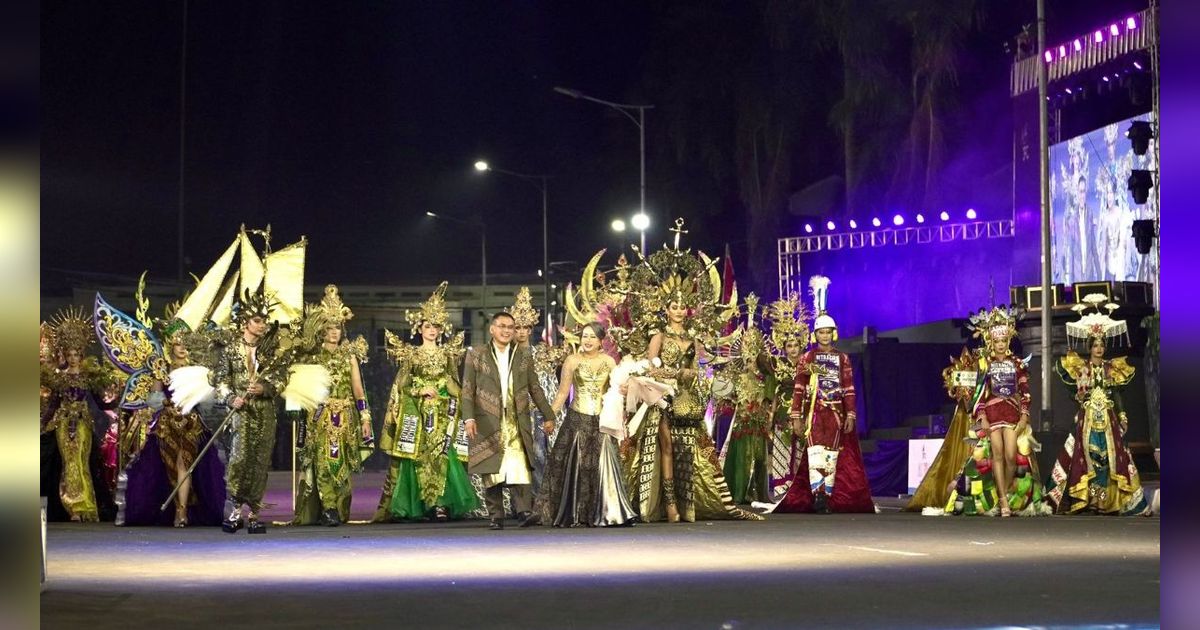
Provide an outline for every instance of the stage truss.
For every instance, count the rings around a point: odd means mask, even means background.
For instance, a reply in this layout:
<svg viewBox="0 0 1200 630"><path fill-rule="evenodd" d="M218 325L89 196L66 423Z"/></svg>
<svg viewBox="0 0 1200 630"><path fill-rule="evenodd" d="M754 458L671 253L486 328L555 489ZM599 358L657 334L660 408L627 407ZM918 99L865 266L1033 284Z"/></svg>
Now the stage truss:
<svg viewBox="0 0 1200 630"><path fill-rule="evenodd" d="M813 235L784 238L778 240L778 263L779 295L784 296L793 291L803 296L806 292L799 259L803 255L826 251L936 243L984 239L1007 238L1014 236L1014 221L1010 219L997 220L882 229Z"/></svg>

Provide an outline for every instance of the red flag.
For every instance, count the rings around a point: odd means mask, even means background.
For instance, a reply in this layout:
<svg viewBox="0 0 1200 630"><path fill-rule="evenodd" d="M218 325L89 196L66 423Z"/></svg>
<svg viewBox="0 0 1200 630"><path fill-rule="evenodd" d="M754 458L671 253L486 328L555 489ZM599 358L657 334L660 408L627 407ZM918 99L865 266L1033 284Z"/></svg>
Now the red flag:
<svg viewBox="0 0 1200 630"><path fill-rule="evenodd" d="M722 275L722 285L721 300L723 304L728 304L736 289L736 281L729 244L725 243L724 268ZM724 336L730 334L737 328L737 319L736 318L728 322L723 332Z"/></svg>

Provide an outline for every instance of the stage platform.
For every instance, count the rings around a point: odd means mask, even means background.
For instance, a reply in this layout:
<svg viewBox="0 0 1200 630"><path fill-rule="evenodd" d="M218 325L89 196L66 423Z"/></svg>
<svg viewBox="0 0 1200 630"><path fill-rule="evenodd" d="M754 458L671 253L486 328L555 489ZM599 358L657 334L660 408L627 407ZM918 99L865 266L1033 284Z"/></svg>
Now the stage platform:
<svg viewBox="0 0 1200 630"><path fill-rule="evenodd" d="M644 524L620 529L486 529L484 521L324 527L272 527L264 536L227 535L215 528L118 528L108 524L51 523L48 536L48 578L41 596L42 628L128 628L249 627L258 629L315 627L494 628L961 628L1124 623L1132 627L1155 627L1159 618L1160 531L1158 518L1060 517L1031 518L927 517L885 509L878 515L774 515L764 522L706 522L690 524ZM368 494L356 502L355 514L366 517L377 501L372 476L356 479ZM274 498L287 502L287 474L273 474Z"/></svg>

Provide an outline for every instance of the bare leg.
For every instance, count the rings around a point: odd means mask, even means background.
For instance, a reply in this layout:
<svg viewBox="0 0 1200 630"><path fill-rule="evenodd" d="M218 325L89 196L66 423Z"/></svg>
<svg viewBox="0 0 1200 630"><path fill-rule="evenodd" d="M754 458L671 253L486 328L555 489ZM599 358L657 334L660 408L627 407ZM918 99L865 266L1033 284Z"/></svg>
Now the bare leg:
<svg viewBox="0 0 1200 630"><path fill-rule="evenodd" d="M1006 494L1013 486L1016 468L1015 459L1017 448L1015 430L1012 428L1002 428L1004 446L1002 453L1005 464L1005 471L1006 477L1005 482Z"/></svg>
<svg viewBox="0 0 1200 630"><path fill-rule="evenodd" d="M184 527L187 523L187 508L190 496L191 477L187 475L188 464L185 460L182 452L177 455L175 464L176 474L176 479L182 479L176 498L176 510L175 527Z"/></svg>
<svg viewBox="0 0 1200 630"><path fill-rule="evenodd" d="M1009 478L1008 473L1009 464L1006 455L1006 440L1005 429L994 427L989 430L991 445L992 467L994 481L996 485L1001 515L1008 516L1010 512L1008 501Z"/></svg>
<svg viewBox="0 0 1200 630"><path fill-rule="evenodd" d="M673 475L673 449L668 418L664 413L660 418L658 429L659 455L662 468L662 485L665 496L665 509L668 522L678 522L680 518L676 505L676 500Z"/></svg>

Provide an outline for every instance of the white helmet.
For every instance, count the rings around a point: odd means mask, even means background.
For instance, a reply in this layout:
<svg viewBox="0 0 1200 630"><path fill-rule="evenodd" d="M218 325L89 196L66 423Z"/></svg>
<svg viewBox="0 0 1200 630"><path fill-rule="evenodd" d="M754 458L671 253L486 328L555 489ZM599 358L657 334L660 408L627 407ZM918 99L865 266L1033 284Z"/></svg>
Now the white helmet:
<svg viewBox="0 0 1200 630"><path fill-rule="evenodd" d="M831 328L836 330L837 326L833 318L827 314L821 314L816 317L812 327L814 331L826 328Z"/></svg>

